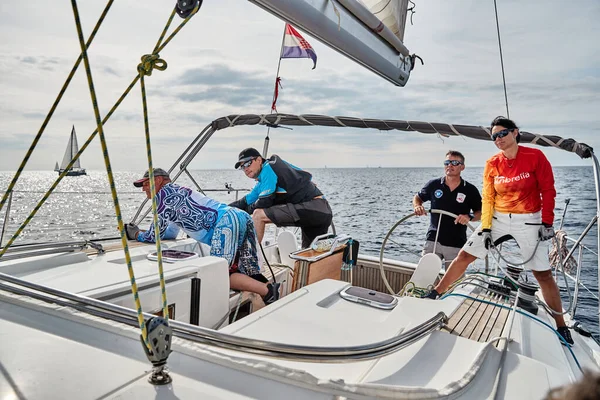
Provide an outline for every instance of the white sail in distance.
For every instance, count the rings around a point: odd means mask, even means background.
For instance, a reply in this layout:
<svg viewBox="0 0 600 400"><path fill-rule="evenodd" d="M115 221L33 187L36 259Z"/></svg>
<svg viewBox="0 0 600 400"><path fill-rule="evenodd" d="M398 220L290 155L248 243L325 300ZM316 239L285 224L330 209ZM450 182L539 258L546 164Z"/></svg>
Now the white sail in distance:
<svg viewBox="0 0 600 400"><path fill-rule="evenodd" d="M76 134L75 130L73 125L69 141L66 149L63 158L60 168L62 170L66 169L66 168L69 163L73 158L73 157L79 150ZM73 164L72 168L76 169L80 169L80 162L78 158L77 161Z"/></svg>
<svg viewBox="0 0 600 400"><path fill-rule="evenodd" d="M387 27L397 36L399 40L403 42L408 5L408 0L359 0L363 5L381 21Z"/></svg>

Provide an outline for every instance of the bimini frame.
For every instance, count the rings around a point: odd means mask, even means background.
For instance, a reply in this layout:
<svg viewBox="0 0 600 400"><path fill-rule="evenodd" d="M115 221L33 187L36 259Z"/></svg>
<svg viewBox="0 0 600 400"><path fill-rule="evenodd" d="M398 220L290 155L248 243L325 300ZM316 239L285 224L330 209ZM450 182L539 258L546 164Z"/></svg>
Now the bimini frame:
<svg viewBox="0 0 600 400"><path fill-rule="evenodd" d="M315 126L328 127L373 129L384 131L420 132L426 134L433 134L445 137L458 136L463 136L474 139L491 141L490 128L479 126L399 120L365 119L350 117L337 117L318 115L264 114L241 114L225 116L214 120L204 128L174 163L169 170L174 182L183 172L200 188L187 169L190 164L214 133L218 131L237 126L252 125L264 125L272 128L302 126ZM596 197L596 214L570 249L569 256L577 250L585 249L582 240L596 223L598 233L597 248L600 249L600 226L597 221L600 216L600 165L591 146L569 138L563 138L553 135L545 135L524 131L520 131L522 143L546 147L552 147L571 152L576 154L583 159L591 158L593 167ZM575 283L576 292L580 286L589 291L581 281L581 256L575 277L569 276ZM600 287L600 256L596 255L599 280L598 287ZM144 206L145 201L139 208L133 220L137 220ZM574 299L573 311L577 306L577 294ZM598 307L600 325L600 301Z"/></svg>

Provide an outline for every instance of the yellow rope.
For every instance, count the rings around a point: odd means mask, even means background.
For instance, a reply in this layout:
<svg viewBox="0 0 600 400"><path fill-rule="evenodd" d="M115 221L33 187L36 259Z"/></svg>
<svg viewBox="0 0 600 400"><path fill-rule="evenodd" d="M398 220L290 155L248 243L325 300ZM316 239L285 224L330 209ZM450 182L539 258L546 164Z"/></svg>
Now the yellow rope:
<svg viewBox="0 0 600 400"><path fill-rule="evenodd" d="M83 58L82 53L76 62L38 133L20 166L15 176L6 190L0 203L0 211L7 200L15 185L31 154L35 148L46 126L54 112ZM54 183L49 189L22 224L15 232L11 238L0 251L0 259L16 239L37 213L65 176L66 172L60 174ZM175 14L176 13L172 13L165 28L161 34L159 41L155 47L155 51L161 51L189 20L192 16L196 14L199 8L199 3L196 8L190 14L175 30L167 39L164 43L160 44L160 41L164 36ZM107 122L130 92L140 78L139 72L126 89L107 114L102 121L103 126ZM65 170L69 170L79 158L93 140L98 132L97 128L73 157L72 161L66 166ZM86 48L90 46L92 41L114 0L109 1L97 23L87 43Z"/></svg>
<svg viewBox="0 0 600 400"><path fill-rule="evenodd" d="M104 118L100 119L89 63L86 52L112 4L115 0L110 0L104 10L87 42L83 43L83 38L76 0L71 0L80 43L82 51L32 144L13 179L0 202L0 211L7 200L31 154L38 142L49 121L81 62L83 59L85 67L97 124L97 128L90 136L56 180L12 237L0 251L0 259L33 218L71 168L95 137L99 133L111 191L115 208L123 245L133 293L138 315L138 320L145 344L150 349L147 337L147 333L140 302L128 248L127 241L121 214L109 157L102 127L107 122L141 77L139 71L132 81ZM169 19L155 48L155 52L161 51L199 9L199 4L192 12L167 39L164 43L160 44L175 14L175 9ZM167 64L157 56L152 55L142 60L151 65L153 69L164 70ZM166 293L161 263L160 270L161 287L163 292L164 316L168 318L166 303Z"/></svg>
<svg viewBox="0 0 600 400"><path fill-rule="evenodd" d="M17 182L32 153L40 139L46 127L54 113L81 62L83 57L82 54L80 54L55 100L28 150L9 185L0 202L0 212ZM106 6L96 24L86 44L86 50L90 46L103 21L114 1L115 0L109 0Z"/></svg>
<svg viewBox="0 0 600 400"><path fill-rule="evenodd" d="M80 149L73 157L72 161L65 167L65 171L61 173L53 184L44 195L37 205L33 209L25 220L15 232L11 238L0 251L0 259L34 217L62 180L66 176L68 171L74 164L78 160L80 156L91 143L98 132L97 128L85 142ZM106 123L135 85L139 79L139 75L137 75L130 84L103 120L102 124Z"/></svg>
<svg viewBox="0 0 600 400"><path fill-rule="evenodd" d="M77 6L76 0L71 0L79 41L81 47L86 75L89 87L99 138L101 145L108 178L115 209L118 225L125 254L125 258L128 270L137 313L137 317L141 332L142 338L149 351L153 349L148 341L147 331L143 315L141 303L139 296L131 259L129 252L127 238L123 221L111 165L105 138L94 86L89 60L87 56L87 51L85 47L79 14Z"/></svg>
<svg viewBox="0 0 600 400"><path fill-rule="evenodd" d="M149 179L152 202L153 221L154 227L161 292L163 304L163 316L168 322L169 316L163 265L161 243L156 198L156 190L154 176L151 147L145 84L144 76L151 76L154 69L164 71L167 67L166 61L160 58L159 53L166 45L199 9L200 2L194 9L167 39L164 43L161 43L165 36L176 13L176 8L174 8L153 50L152 54L146 54L141 57L141 63L137 66L140 82L145 130L145 134L149 173Z"/></svg>
<svg viewBox="0 0 600 400"><path fill-rule="evenodd" d="M412 281L408 281L403 287L398 294L400 296L404 296L421 297L432 289L432 285L429 285L429 286L425 288L421 287L417 287ZM413 286L411 287L413 288L408 288L409 285Z"/></svg>
<svg viewBox="0 0 600 400"><path fill-rule="evenodd" d="M164 278L160 231L157 207L156 191L153 167L149 126L145 82L144 75L150 76L155 68L162 71L167 68L167 63L163 60L159 58L158 54L142 55L141 62L137 67L140 78L140 82L144 120L146 145L148 161L150 190L152 201L153 220L157 253L157 257L160 281L161 292L163 304L163 316L167 321L169 317L165 283Z"/></svg>

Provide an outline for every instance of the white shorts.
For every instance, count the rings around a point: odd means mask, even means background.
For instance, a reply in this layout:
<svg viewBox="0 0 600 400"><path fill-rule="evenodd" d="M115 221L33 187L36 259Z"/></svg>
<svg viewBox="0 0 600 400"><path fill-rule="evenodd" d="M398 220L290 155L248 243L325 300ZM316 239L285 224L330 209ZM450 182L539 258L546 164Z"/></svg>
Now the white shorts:
<svg viewBox="0 0 600 400"><path fill-rule="evenodd" d="M548 257L549 246L547 241L538 242L539 229L541 225L541 212L526 214L505 214L495 211L493 217L491 232L492 238L494 242L506 235L512 236L520 248L522 260L530 258L535 249L535 254L532 259L522 266L535 271L545 271L551 269ZM488 254L488 250L485 248L481 234L481 225L468 239L462 250L478 258L483 258Z"/></svg>
<svg viewBox="0 0 600 400"><path fill-rule="evenodd" d="M439 256L444 262L444 268L447 270L451 262L455 259L459 252L461 248L457 247L453 247L447 246L438 243L435 247L435 254ZM431 241L426 241L423 250L422 255L433 253L435 242Z"/></svg>

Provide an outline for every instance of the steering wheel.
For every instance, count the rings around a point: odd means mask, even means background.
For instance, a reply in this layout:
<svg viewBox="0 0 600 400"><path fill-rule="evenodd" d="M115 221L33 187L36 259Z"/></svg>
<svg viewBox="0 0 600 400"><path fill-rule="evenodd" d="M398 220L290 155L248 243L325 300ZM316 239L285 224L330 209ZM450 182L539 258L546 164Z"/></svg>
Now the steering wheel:
<svg viewBox="0 0 600 400"><path fill-rule="evenodd" d="M395 295L399 295L400 293L395 293L386 277L383 265L384 253L386 244L388 241L395 243L394 241L390 239L391 236L398 226L407 220L417 215L416 213L412 213L403 217L395 223L386 235L382 243L380 250L379 264L381 276L386 287L390 294ZM436 209L432 209L428 212L435 213L449 216L457 219L458 215L444 210ZM476 229L469 223L467 223L467 227L473 231ZM441 219L438 222L438 230L439 230Z"/></svg>

